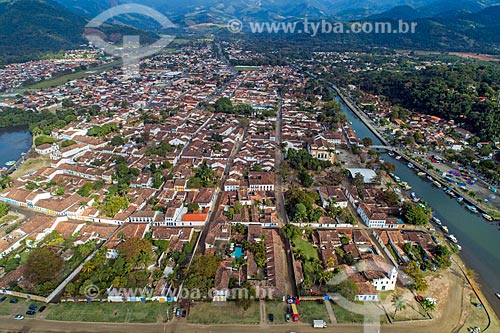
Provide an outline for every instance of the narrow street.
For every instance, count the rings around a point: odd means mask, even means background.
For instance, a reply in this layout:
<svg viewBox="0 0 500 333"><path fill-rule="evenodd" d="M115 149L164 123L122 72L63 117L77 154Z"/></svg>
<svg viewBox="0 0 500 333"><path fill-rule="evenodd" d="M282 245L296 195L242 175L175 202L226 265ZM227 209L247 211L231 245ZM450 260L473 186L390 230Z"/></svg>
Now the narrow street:
<svg viewBox="0 0 500 333"><path fill-rule="evenodd" d="M288 222L288 218L286 212L284 200L284 190L283 181L279 173L280 167L284 157L282 153L282 140L283 118L283 112L282 97L279 95L279 106L276 124L276 141L275 164L275 186L276 208L279 218L279 225L281 229ZM298 296L298 292L295 280L295 273L293 264L292 251L289 239L283 239L284 249L284 258L286 258L286 263L283 263L283 267L287 267L286 282L285 280L286 290L288 295Z"/></svg>

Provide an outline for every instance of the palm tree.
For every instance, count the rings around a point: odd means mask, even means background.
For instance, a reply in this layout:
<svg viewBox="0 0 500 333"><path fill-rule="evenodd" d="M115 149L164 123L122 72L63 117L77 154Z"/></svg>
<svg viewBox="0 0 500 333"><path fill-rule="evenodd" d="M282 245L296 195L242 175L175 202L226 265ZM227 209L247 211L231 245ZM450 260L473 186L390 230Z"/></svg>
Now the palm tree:
<svg viewBox="0 0 500 333"><path fill-rule="evenodd" d="M406 307L406 303L404 299L399 295L395 295L392 299L392 303L395 309L394 313L394 317L395 317L397 312L400 311L404 310Z"/></svg>
<svg viewBox="0 0 500 333"><path fill-rule="evenodd" d="M318 281L320 284L320 286L327 283L330 279L331 280L333 274L329 273L331 272L324 271L320 271L318 277Z"/></svg>
<svg viewBox="0 0 500 333"><path fill-rule="evenodd" d="M435 310L435 303L427 299L424 299L421 303L422 306L426 312L431 312Z"/></svg>

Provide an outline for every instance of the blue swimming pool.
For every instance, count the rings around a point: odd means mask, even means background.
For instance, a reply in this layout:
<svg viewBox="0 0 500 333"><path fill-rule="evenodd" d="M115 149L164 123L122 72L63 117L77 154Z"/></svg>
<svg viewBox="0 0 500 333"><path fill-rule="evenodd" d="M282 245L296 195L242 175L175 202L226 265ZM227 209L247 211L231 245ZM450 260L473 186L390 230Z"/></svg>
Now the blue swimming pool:
<svg viewBox="0 0 500 333"><path fill-rule="evenodd" d="M236 247L232 255L235 258L241 258L243 255L243 251L241 247Z"/></svg>

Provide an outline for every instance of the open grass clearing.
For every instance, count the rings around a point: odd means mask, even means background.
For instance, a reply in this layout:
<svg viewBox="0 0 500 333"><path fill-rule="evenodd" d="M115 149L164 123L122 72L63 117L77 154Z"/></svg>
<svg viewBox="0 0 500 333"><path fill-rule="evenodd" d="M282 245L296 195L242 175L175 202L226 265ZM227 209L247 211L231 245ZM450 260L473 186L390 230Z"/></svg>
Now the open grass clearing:
<svg viewBox="0 0 500 333"><path fill-rule="evenodd" d="M312 326L313 320L323 320L329 323L330 319L327 311L326 306L323 301L318 302L316 301L303 301L297 306L299 314L299 320L304 323L311 324Z"/></svg>
<svg viewBox="0 0 500 333"><path fill-rule="evenodd" d="M217 305L213 303L196 303L191 307L187 322L194 324L259 324L260 320L260 309L259 302L253 302L248 310L244 311L241 307L237 306L234 302L228 302L222 305Z"/></svg>
<svg viewBox="0 0 500 333"><path fill-rule="evenodd" d="M172 314L172 304L153 302L121 303L94 302L90 303L63 303L49 306L47 320L66 321L100 322L135 323L149 323L166 322L169 314L171 320ZM170 310L170 314L166 313Z"/></svg>
<svg viewBox="0 0 500 333"><path fill-rule="evenodd" d="M25 161L11 176L12 179L16 179L19 178L44 167L47 167L51 165L51 160L47 157L41 157L37 158L32 158Z"/></svg>

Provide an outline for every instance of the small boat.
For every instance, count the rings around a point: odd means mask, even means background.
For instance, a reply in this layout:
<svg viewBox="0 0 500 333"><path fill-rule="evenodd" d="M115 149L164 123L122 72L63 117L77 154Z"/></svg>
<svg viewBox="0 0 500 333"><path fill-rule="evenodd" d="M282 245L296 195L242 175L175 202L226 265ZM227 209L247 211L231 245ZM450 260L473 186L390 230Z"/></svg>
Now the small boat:
<svg viewBox="0 0 500 333"><path fill-rule="evenodd" d="M414 167L415 166L411 163L408 163L407 167L408 165L408 168L413 169Z"/></svg>
<svg viewBox="0 0 500 333"><path fill-rule="evenodd" d="M483 218L490 222L493 221L493 218L489 215L485 213L481 215L483 216Z"/></svg>
<svg viewBox="0 0 500 333"><path fill-rule="evenodd" d="M418 172L417 175L421 177L425 176L425 173L423 172Z"/></svg>
<svg viewBox="0 0 500 333"><path fill-rule="evenodd" d="M434 181L432 177L429 175L428 174L427 179L430 181Z"/></svg>
<svg viewBox="0 0 500 333"><path fill-rule="evenodd" d="M411 192L410 197L411 195L412 200L415 202L419 202L421 199L416 196L415 192Z"/></svg>
<svg viewBox="0 0 500 333"><path fill-rule="evenodd" d="M432 217L432 221L436 224L440 226L442 225L442 224L441 220L436 217Z"/></svg>
<svg viewBox="0 0 500 333"><path fill-rule="evenodd" d="M455 244L459 243L458 242L457 238L453 235L451 234L449 235L446 236L446 237Z"/></svg>
<svg viewBox="0 0 500 333"><path fill-rule="evenodd" d="M395 159L398 160L400 160L402 157L398 155Z"/></svg>
<svg viewBox="0 0 500 333"><path fill-rule="evenodd" d="M464 199L463 197L459 197L458 199L457 197L457 202L462 203Z"/></svg>
<svg viewBox="0 0 500 333"><path fill-rule="evenodd" d="M500 298L500 293L496 293L495 295L499 298Z"/></svg>
<svg viewBox="0 0 500 333"><path fill-rule="evenodd" d="M443 232L448 233L449 231L448 227L444 225L442 225L441 228L443 231Z"/></svg>
<svg viewBox="0 0 500 333"><path fill-rule="evenodd" d="M456 246L455 247L460 251L462 250L462 248L458 243L454 245Z"/></svg>
<svg viewBox="0 0 500 333"><path fill-rule="evenodd" d="M478 213L478 211L476 207L471 205L466 205L466 208L470 210L470 211L474 213Z"/></svg>
<svg viewBox="0 0 500 333"><path fill-rule="evenodd" d="M9 161L4 164L7 166L11 166L15 164L17 162L13 160L11 161Z"/></svg>
<svg viewBox="0 0 500 333"><path fill-rule="evenodd" d="M393 156L396 154L392 151L391 151L387 154L392 157Z"/></svg>
<svg viewBox="0 0 500 333"><path fill-rule="evenodd" d="M434 185L439 188L443 187L442 186L438 181L434 181Z"/></svg>

